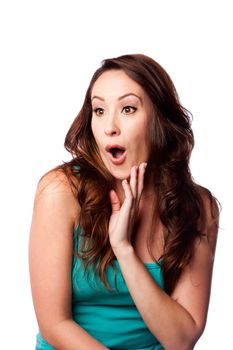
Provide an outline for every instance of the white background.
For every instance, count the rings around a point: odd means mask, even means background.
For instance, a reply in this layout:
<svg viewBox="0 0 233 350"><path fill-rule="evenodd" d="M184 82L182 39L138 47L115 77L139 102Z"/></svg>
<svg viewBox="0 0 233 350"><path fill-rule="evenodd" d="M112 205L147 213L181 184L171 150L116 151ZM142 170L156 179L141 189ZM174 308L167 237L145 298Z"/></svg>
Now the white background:
<svg viewBox="0 0 233 350"><path fill-rule="evenodd" d="M230 161L233 157L230 153L232 134L232 51L232 14L230 10L230 1L138 1L134 0L116 1L7 1L0 3L0 61L0 108L1 126L0 130L1 170L0 192L1 208L1 249L0 253L1 283L0 311L1 323L1 349L17 349L30 350L34 349L37 326L31 298L28 268L28 241L34 194L38 180L46 171L70 157L63 147L64 138L71 123L79 111L91 76L100 65L102 59L129 53L144 53L158 61L169 73L178 91L182 104L193 113L193 128L196 142L191 161L191 166L194 178L213 192L223 205L215 263L211 299L206 330L194 349L200 350L231 349L233 298L232 277L232 230L230 201L232 197Z"/></svg>

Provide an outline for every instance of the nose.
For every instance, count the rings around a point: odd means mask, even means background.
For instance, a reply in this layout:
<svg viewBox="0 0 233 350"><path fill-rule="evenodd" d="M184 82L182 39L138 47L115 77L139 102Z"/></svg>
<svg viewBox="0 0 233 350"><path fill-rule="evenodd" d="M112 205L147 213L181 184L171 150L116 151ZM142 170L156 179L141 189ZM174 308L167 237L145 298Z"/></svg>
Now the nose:
<svg viewBox="0 0 233 350"><path fill-rule="evenodd" d="M105 124L104 131L107 136L115 135L119 135L120 133L120 129L117 118L113 115L109 115L106 119Z"/></svg>

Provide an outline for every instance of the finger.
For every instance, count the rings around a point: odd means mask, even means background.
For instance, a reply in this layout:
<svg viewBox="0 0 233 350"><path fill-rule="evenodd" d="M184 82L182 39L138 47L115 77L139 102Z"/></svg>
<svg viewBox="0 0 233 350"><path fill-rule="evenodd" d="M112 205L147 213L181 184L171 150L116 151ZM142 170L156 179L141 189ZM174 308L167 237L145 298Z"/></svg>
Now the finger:
<svg viewBox="0 0 233 350"><path fill-rule="evenodd" d="M125 199L122 205L123 208L127 208L127 210L130 210L132 206L133 198L133 196L130 185L126 179L122 181L122 185L124 190L125 195Z"/></svg>
<svg viewBox="0 0 233 350"><path fill-rule="evenodd" d="M144 179L145 171L147 163L141 163L139 167L138 174L138 196L137 198L139 202L144 186Z"/></svg>
<svg viewBox="0 0 233 350"><path fill-rule="evenodd" d="M111 203L112 209L112 213L118 212L120 209L120 201L115 191L113 190L112 189L109 193L109 195Z"/></svg>
<svg viewBox="0 0 233 350"><path fill-rule="evenodd" d="M127 180L123 180L122 184L124 188L125 192L125 199L122 205L121 209L124 214L125 220L127 220L129 223L132 222L133 218L134 214L135 215L134 211L135 211L133 194L132 193L131 187L128 181Z"/></svg>
<svg viewBox="0 0 233 350"><path fill-rule="evenodd" d="M137 180L138 171L137 166L133 166L131 169L130 182L130 186L134 200L135 199L137 198L137 188L138 178Z"/></svg>

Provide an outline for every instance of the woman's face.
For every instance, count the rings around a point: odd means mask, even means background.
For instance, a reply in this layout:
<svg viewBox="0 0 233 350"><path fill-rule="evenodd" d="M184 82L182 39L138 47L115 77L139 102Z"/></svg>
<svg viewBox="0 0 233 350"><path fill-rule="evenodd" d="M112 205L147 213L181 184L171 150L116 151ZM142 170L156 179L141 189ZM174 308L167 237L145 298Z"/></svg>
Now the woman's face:
<svg viewBox="0 0 233 350"><path fill-rule="evenodd" d="M138 165L143 162L147 162L149 158L148 136L148 127L152 110L150 100L140 85L133 80L122 70L110 70L103 73L94 83L91 95L92 107L92 115L91 126L94 137L98 146L101 157L106 167L115 178L121 180L129 177L131 166Z"/></svg>

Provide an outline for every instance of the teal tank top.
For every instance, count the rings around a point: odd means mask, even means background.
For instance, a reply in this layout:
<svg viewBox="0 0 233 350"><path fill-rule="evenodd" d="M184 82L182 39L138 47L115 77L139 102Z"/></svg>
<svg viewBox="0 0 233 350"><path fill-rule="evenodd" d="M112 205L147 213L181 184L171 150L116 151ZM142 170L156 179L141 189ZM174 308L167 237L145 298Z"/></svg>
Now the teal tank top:
<svg viewBox="0 0 233 350"><path fill-rule="evenodd" d="M114 288L113 292L108 291L104 286L98 274L94 277L94 271L85 277L83 268L80 260L74 255L72 265L72 305L73 319L91 335L101 343L112 350L159 350L164 349L147 327L137 309L128 289L122 274L119 263L115 258L114 262L116 269L116 280L118 291L115 289L113 266L109 266L106 273L107 280L111 288ZM163 281L161 268L158 263L143 263L158 285L163 289ZM56 350L44 340L39 332L37 335L36 350ZM81 236L76 240L78 225L74 230L74 246L78 249L80 242Z"/></svg>

